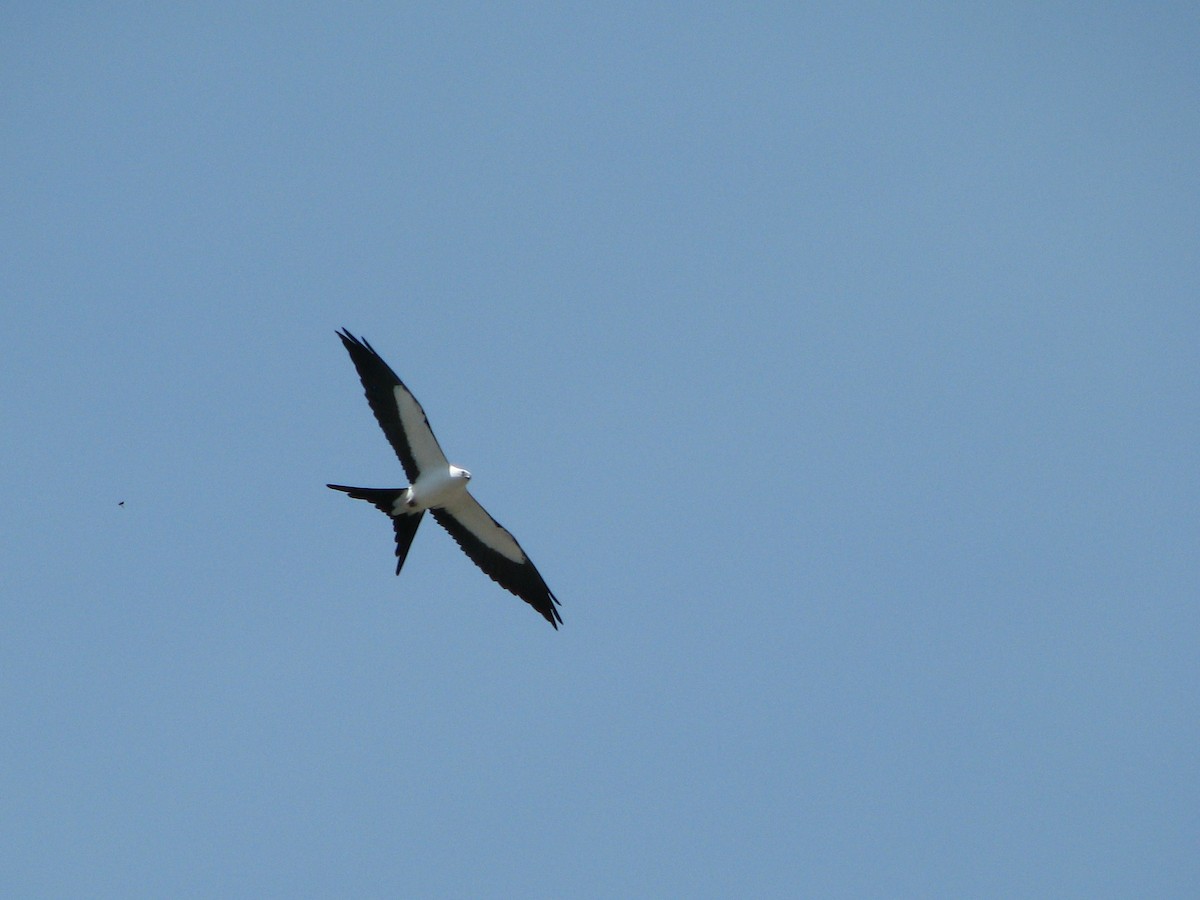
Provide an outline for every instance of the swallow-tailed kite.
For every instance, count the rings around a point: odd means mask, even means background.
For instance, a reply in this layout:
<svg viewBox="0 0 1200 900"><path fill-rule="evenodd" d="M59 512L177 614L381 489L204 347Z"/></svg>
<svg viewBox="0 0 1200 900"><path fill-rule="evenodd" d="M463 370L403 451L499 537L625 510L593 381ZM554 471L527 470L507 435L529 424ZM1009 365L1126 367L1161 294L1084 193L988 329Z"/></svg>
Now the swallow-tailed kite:
<svg viewBox="0 0 1200 900"><path fill-rule="evenodd" d="M329 488L347 493L351 498L367 500L390 517L394 526L398 576L425 511L429 510L477 566L500 585L528 603L557 629L562 620L555 606L559 602L511 534L496 522L466 490L471 473L448 462L432 431L422 407L397 376L365 339L355 338L345 328L338 333L357 370L372 411L401 462L411 486L401 488L363 488L329 484Z"/></svg>

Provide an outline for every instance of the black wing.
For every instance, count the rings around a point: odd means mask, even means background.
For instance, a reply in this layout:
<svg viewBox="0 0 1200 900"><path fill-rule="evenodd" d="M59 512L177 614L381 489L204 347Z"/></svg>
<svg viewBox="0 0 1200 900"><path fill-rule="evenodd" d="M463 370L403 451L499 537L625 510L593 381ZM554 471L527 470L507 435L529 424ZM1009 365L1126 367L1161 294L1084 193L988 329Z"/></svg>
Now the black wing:
<svg viewBox="0 0 1200 900"><path fill-rule="evenodd" d="M345 329L338 333L357 370L370 406L381 428L400 460L411 484L415 482L423 469L448 466L448 462L431 430L423 408L394 372L365 339L355 337Z"/></svg>
<svg viewBox="0 0 1200 900"><path fill-rule="evenodd" d="M509 532L493 519L474 498L465 492L449 506L430 510L439 523L445 528L473 562L497 583L529 604L556 628L562 620L555 606L560 604L535 567Z"/></svg>

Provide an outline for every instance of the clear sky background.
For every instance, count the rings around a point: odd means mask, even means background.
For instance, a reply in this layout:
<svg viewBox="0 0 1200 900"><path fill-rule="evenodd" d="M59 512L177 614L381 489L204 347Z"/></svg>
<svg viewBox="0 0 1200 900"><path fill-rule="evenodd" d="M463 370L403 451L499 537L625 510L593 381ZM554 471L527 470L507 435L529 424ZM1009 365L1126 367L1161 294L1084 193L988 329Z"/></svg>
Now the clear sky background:
<svg viewBox="0 0 1200 900"><path fill-rule="evenodd" d="M1186 897L1200 896L1200 164L1200 14L1195 3L213 4L8 3L0 15L0 331L3 564L0 568L0 894L13 897L779 896ZM336 328L368 337L421 399L451 460L473 470L472 492L515 533L563 602L561 632L488 580L430 520L396 579L388 521L324 484L400 485L405 476L372 418Z"/></svg>

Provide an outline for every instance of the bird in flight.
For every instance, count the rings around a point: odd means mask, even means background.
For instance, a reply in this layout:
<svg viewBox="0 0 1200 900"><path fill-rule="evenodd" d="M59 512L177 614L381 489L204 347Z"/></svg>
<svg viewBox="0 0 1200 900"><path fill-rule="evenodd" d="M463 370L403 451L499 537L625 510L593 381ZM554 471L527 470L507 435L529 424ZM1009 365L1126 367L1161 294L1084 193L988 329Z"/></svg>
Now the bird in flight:
<svg viewBox="0 0 1200 900"><path fill-rule="evenodd" d="M430 427L423 408L395 373L364 338L356 338L345 328L338 334L357 370L369 404L379 424L398 457L411 484L402 488L365 488L331 484L327 487L371 503L391 518L395 535L396 575L400 573L424 512L428 511L447 530L467 556L495 582L529 604L557 629L562 620L556 607L559 602L513 536L494 520L466 490L471 473L448 462Z"/></svg>

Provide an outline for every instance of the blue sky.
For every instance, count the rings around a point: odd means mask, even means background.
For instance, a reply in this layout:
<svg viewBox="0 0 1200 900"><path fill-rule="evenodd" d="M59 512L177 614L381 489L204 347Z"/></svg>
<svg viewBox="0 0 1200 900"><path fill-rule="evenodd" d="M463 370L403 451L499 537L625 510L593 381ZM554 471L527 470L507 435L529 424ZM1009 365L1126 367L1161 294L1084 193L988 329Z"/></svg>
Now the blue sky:
<svg viewBox="0 0 1200 900"><path fill-rule="evenodd" d="M0 294L5 298L0 683L0 889L6 896L761 896L1194 897L1200 888L1199 420L1200 18L1193 4L263 4L10 4L0 16ZM495 586L430 521L396 579L387 521L323 485L403 483L334 329L366 335L420 398L451 460L472 469L472 492L517 535L563 603L561 632Z"/></svg>

